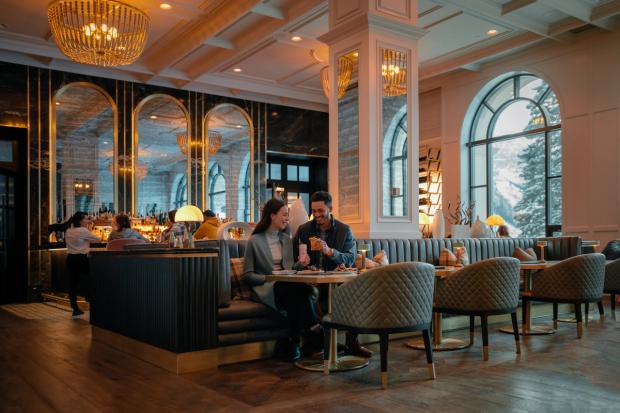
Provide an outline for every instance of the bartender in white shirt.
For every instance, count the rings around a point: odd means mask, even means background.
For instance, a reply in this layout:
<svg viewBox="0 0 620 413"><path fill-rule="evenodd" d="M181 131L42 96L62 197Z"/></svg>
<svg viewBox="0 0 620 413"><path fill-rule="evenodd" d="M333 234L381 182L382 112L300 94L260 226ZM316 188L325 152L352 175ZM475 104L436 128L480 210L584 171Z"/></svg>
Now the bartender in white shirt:
<svg viewBox="0 0 620 413"><path fill-rule="evenodd" d="M89 273L89 265L87 257L91 243L96 242L101 242L101 239L92 233L88 228L90 221L90 217L85 212L76 212L72 217L69 222L70 227L66 230L65 236L65 240L67 248L67 269L70 281L70 287L69 292L71 305L73 309L73 316L78 316L84 313L79 308L77 304L77 289L79 284L86 281Z"/></svg>

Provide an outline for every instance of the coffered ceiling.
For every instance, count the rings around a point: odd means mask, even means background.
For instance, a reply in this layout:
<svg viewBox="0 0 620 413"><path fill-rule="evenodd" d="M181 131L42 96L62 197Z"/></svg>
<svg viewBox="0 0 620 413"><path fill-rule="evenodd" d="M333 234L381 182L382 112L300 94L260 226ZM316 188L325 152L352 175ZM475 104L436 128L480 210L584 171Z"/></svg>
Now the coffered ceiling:
<svg viewBox="0 0 620 413"><path fill-rule="evenodd" d="M114 78L141 82L320 110L327 110L327 103L321 88L319 71L326 63L328 56L327 46L315 39L328 31L328 5L326 0L168 0L171 10L162 10L157 0L124 0L146 11L151 20L151 29L146 50L136 63L120 68L106 69L76 64L64 56L57 47L49 31L46 12L50 0L0 0L0 60ZM424 79L457 70L478 70L481 64L541 41L570 42L583 29L614 30L620 14L620 0L419 0L419 26L428 31L420 42L420 78ZM292 35L300 35L301 41L292 41Z"/></svg>

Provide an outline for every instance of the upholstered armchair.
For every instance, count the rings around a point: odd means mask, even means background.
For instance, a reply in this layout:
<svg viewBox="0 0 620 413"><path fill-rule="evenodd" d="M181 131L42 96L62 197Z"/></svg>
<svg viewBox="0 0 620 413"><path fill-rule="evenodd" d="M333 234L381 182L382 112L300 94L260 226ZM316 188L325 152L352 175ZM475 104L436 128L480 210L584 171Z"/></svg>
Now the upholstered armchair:
<svg viewBox="0 0 620 413"><path fill-rule="evenodd" d="M526 301L537 301L550 302L554 304L554 312L553 316L554 328L557 328L557 305L561 303L574 304L577 323L577 337L582 338L582 318L581 305L601 301L603 292L605 271L605 256L599 253L593 253L576 256L562 261L534 275L532 291L528 294L524 294L522 298L523 308L526 312Z"/></svg>
<svg viewBox="0 0 620 413"><path fill-rule="evenodd" d="M434 311L443 313L465 315L470 315L470 341L473 345L474 337L474 318L478 315L481 319L483 346L483 359L488 361L488 317L492 315L506 314L510 313L515 334L516 353L520 353L520 347L516 313L518 308L520 275L519 270L519 260L508 257L499 257L477 262L438 280L435 294Z"/></svg>
<svg viewBox="0 0 620 413"><path fill-rule="evenodd" d="M435 375L429 331L431 326L435 270L433 265L417 262L406 262L379 267L368 271L335 289L332 298L332 312L323 317L323 326L325 330L325 349L330 348L330 329L347 330L355 333L378 334L380 338L381 380L382 388L387 388L387 358L389 334L421 330L424 340L427 360L430 377L434 379ZM329 352L325 351L325 374L329 372L327 356Z"/></svg>
<svg viewBox="0 0 620 413"><path fill-rule="evenodd" d="M604 293L610 293L612 315L616 314L615 313L616 303L616 294L620 294L620 258L606 264L605 268L604 289Z"/></svg>

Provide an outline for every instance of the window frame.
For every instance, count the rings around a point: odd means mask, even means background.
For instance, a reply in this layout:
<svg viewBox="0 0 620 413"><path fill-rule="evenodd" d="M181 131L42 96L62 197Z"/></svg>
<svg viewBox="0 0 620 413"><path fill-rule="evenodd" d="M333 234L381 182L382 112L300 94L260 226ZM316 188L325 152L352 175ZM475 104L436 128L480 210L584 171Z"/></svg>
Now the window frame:
<svg viewBox="0 0 620 413"><path fill-rule="evenodd" d="M407 201L408 197L407 166L408 158L408 131L403 125L407 120L407 113L405 113L398 122L392 136L390 144L389 157L384 160L388 163L389 175L390 207L390 216L395 217L395 203L397 198L403 198L403 215L398 216L405 216L405 213L408 209ZM401 195L393 195L392 188L394 188L395 178L395 163L399 161L401 162L401 170L403 174L402 180L403 184L403 190ZM400 151L396 156L396 151L400 148L396 148L397 139L400 133L404 133L405 138L404 139Z"/></svg>
<svg viewBox="0 0 620 413"><path fill-rule="evenodd" d="M213 198L217 195L224 194L224 198L226 198L226 179L223 170L221 166L218 162L214 162L212 166L209 168L208 177L208 189L209 209L213 210ZM217 180L220 175L224 182L224 190L220 191L214 192L214 187ZM226 209L226 200L224 205Z"/></svg>
<svg viewBox="0 0 620 413"><path fill-rule="evenodd" d="M561 231L562 225L550 224L550 181L556 179L562 180L562 172L558 175L550 175L550 134L556 131L560 131L560 148L562 144L562 119L560 110L560 120L557 124L549 125L549 114L543 103L552 93L557 96L549 84L543 79L538 76L528 73L520 73L504 79L489 90L477 106L469 128L467 147L469 160L468 182L469 188L469 199L473 200L476 189L485 188L486 198L487 216L493 215L493 191L489 189L494 187L489 183L492 177L492 168L493 160L492 145L498 142L525 137L543 136L545 156L544 162L545 178L545 235L550 236L555 232ZM519 101L527 101L536 105L543 118L543 127L497 136L492 136L498 119L505 108ZM521 77L534 77L543 81L546 88L537 100L520 96L521 82ZM475 147L486 146L486 165L485 169L486 177L484 184L474 185L475 158L474 153ZM508 82L512 82L513 96L505 101L494 110L486 101L498 90ZM493 113L486 128L485 139L476 139L475 134L483 107Z"/></svg>

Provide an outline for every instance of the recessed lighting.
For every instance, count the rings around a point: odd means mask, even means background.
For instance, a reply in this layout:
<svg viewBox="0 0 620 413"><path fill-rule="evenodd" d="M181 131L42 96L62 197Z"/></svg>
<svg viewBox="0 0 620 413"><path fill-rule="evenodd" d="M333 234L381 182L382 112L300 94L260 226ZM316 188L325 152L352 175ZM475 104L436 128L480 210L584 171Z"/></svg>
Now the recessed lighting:
<svg viewBox="0 0 620 413"><path fill-rule="evenodd" d="M302 37L298 35L295 35L291 37L291 41L296 42L300 42L302 39Z"/></svg>
<svg viewBox="0 0 620 413"><path fill-rule="evenodd" d="M242 70L241 68L233 68L233 72L239 73L243 71Z"/></svg>
<svg viewBox="0 0 620 413"><path fill-rule="evenodd" d="M56 106L60 105L60 102L55 102L55 105L58 105Z"/></svg>
<svg viewBox="0 0 620 413"><path fill-rule="evenodd" d="M172 9L172 5L171 5L167 3L162 3L159 5L160 9L165 10L170 10Z"/></svg>
<svg viewBox="0 0 620 413"><path fill-rule="evenodd" d="M354 57L358 57L359 55L359 53L358 52L354 52L353 55Z"/></svg>
<svg viewBox="0 0 620 413"><path fill-rule="evenodd" d="M496 35L498 34L498 30L494 29L491 29L487 31L487 35L492 36Z"/></svg>
<svg viewBox="0 0 620 413"><path fill-rule="evenodd" d="M157 119L157 116L156 115L152 115L151 114L150 119Z"/></svg>
<svg viewBox="0 0 620 413"><path fill-rule="evenodd" d="M242 125L236 125L236 128L242 128Z"/></svg>
<svg viewBox="0 0 620 413"><path fill-rule="evenodd" d="M109 144L109 141L103 141L103 144Z"/></svg>

